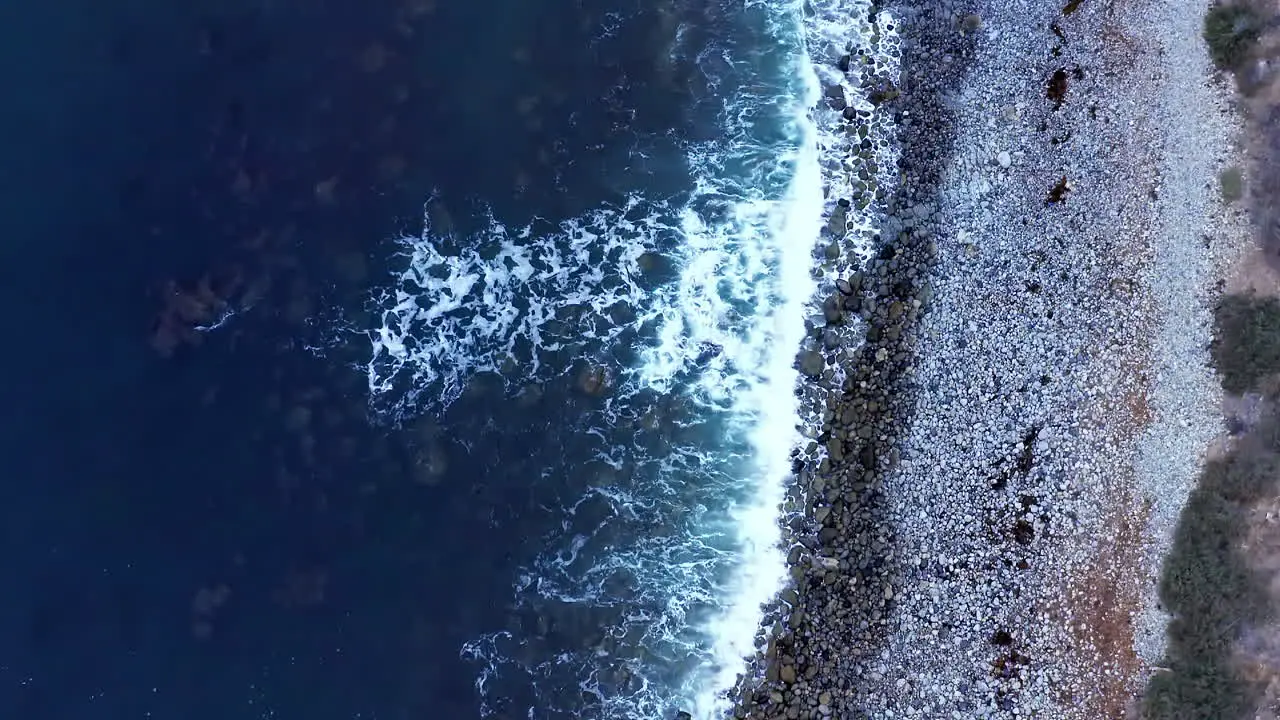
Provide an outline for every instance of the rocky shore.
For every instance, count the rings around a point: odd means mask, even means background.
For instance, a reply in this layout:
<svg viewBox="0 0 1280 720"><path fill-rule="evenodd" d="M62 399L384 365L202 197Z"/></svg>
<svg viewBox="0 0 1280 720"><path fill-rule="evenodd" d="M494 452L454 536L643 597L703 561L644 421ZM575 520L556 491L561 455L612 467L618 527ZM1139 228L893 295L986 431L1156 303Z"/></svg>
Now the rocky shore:
<svg viewBox="0 0 1280 720"><path fill-rule="evenodd" d="M1145 0L1121 4L1074 0L1065 4L990 1L893 4L902 38L902 70L892 95L877 97L877 112L893 113L902 149L896 190L880 199L879 246L866 266L835 283L799 365L811 381L805 391L822 423L796 459L790 530L792 583L774 610L757 678L738 687L738 718L1120 718L1137 713L1142 687L1160 660L1166 622L1155 596L1156 580L1173 526L1220 422L1218 387L1207 358L1215 283L1244 238L1239 218L1226 213L1214 185L1236 131L1200 36L1205 3ZM832 329L866 328L857 351L830 347Z"/></svg>

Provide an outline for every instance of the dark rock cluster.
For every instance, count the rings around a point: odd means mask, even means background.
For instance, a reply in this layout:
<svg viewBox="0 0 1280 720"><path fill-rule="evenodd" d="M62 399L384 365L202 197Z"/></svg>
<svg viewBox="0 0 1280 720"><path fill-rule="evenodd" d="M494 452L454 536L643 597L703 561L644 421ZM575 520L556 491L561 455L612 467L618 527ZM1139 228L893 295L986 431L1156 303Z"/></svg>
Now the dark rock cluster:
<svg viewBox="0 0 1280 720"><path fill-rule="evenodd" d="M867 208L881 215L879 242L874 256L860 268L834 280L821 300L822 323L815 323L796 363L807 383L802 392L822 427L808 447L797 450L787 523L791 585L770 610L755 677L744 678L737 688L737 717L755 720L864 717L854 700L856 686L881 672L874 663L895 598L895 579L901 574L893 529L885 519L882 479L898 460L896 443L912 413L910 386L916 323L933 298L929 274L937 251L930 222L939 163L949 153L948 109L941 106L936 93L959 75L965 63L949 61L930 74L935 85L902 91L887 79L869 89L876 112L893 116L902 149L894 195L862 193L854 176L853 201L838 201L828 220L827 234L841 236L847 216ZM922 23L904 43L902 63L935 63L945 53L963 59L972 40L950 23ZM855 113L850 121L850 153L857 156L868 134L855 128L864 120ZM853 354L841 348L850 342L841 327L865 328L864 342Z"/></svg>

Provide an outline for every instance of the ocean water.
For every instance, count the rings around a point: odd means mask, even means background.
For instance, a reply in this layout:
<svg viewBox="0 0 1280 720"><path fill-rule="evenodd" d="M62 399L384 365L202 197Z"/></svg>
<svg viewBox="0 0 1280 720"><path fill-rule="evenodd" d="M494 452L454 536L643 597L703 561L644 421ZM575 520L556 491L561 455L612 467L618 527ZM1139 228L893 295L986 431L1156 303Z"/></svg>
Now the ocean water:
<svg viewBox="0 0 1280 720"><path fill-rule="evenodd" d="M851 212L848 233L833 238L825 220L852 182L830 85L844 82L843 100L872 117L859 75L893 73L894 38L888 13L856 0L623 0L493 4L408 0L366 8L338 3L250 0L178 6L140 0L108 5L73 1L0 9L16 38L0 51L15 101L3 124L9 162L0 178L5 215L5 433L0 443L5 500L0 544L0 716L24 718L651 718L720 716L786 574L780 528L795 449L805 444L795 353L813 345L822 292L870 250L875 218ZM874 131L863 146L889 169L893 147ZM843 53L856 58L847 74L835 68Z"/></svg>

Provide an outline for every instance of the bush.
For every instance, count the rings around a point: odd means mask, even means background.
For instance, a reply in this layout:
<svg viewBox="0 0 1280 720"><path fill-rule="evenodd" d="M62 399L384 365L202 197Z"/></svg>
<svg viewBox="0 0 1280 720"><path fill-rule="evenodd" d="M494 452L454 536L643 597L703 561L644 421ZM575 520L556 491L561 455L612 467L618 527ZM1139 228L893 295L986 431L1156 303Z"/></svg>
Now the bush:
<svg viewBox="0 0 1280 720"><path fill-rule="evenodd" d="M1243 198L1244 194L1243 171L1238 167L1233 166L1222 171L1219 175L1220 190L1222 198L1229 203L1235 202Z"/></svg>
<svg viewBox="0 0 1280 720"><path fill-rule="evenodd" d="M1241 675L1233 660L1234 647L1244 629L1270 621L1274 615L1264 578L1250 567L1240 548L1248 529L1248 511L1263 498L1273 496L1280 485L1280 419L1268 416L1240 441L1228 457L1208 462L1184 507L1161 573L1159 592L1163 606L1172 614L1163 668L1150 679L1143 697L1143 716L1152 720L1228 720L1251 717L1263 689ZM1239 394L1255 388L1261 378L1280 371L1280 300L1241 295L1224 296L1215 311L1216 332L1211 351L1225 390Z"/></svg>
<svg viewBox="0 0 1280 720"><path fill-rule="evenodd" d="M1262 20L1252 9L1243 5L1225 4L1218 2L1207 12L1204 23L1204 36L1213 60L1218 67L1225 70L1236 70L1243 64L1259 35Z"/></svg>
<svg viewBox="0 0 1280 720"><path fill-rule="evenodd" d="M1231 393L1240 394L1255 388L1259 379L1280 371L1280 302L1273 298L1259 298L1243 295L1228 295L1221 300L1215 312L1215 338L1211 347L1212 358L1222 380L1223 389Z"/></svg>
<svg viewBox="0 0 1280 720"><path fill-rule="evenodd" d="M1280 471L1274 427L1263 429L1226 459L1208 462L1181 515L1172 547L1164 565L1159 591L1164 606L1175 616L1171 622L1164 666L1169 670L1152 676L1144 696L1144 715L1155 720L1229 720L1250 715L1256 704L1259 689L1238 674L1232 663L1232 648L1244 627L1267 621L1271 615L1267 593L1261 579L1248 567L1238 548L1247 529L1245 512L1257 500L1273 491Z"/></svg>

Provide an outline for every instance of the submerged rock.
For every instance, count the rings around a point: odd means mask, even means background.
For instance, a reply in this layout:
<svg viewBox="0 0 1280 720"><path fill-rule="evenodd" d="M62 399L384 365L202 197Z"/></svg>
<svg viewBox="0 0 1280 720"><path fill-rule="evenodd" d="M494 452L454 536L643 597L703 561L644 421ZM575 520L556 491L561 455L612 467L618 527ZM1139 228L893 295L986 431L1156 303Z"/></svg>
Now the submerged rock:
<svg viewBox="0 0 1280 720"><path fill-rule="evenodd" d="M419 451L416 455L413 467L414 482L428 486L437 484L446 472L448 468L448 457L443 447L433 442L427 447Z"/></svg>
<svg viewBox="0 0 1280 720"><path fill-rule="evenodd" d="M578 377L578 388L583 392L592 396L600 396L605 394L611 389L613 380L611 372L606 368L599 365L590 364L583 368Z"/></svg>

